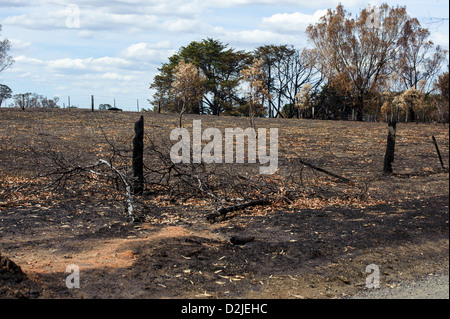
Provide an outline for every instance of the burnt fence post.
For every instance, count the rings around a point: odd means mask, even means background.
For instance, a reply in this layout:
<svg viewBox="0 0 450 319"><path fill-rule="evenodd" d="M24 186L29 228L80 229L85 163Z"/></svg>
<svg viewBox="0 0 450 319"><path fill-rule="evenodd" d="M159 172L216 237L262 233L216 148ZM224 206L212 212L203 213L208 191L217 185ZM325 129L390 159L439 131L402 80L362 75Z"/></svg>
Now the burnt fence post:
<svg viewBox="0 0 450 319"><path fill-rule="evenodd" d="M135 180L134 182L133 193L138 195L142 194L143 190L144 177L143 168L143 153L144 145L143 141L144 135L144 119L142 115L139 120L135 124L135 136L133 140L133 173Z"/></svg>
<svg viewBox="0 0 450 319"><path fill-rule="evenodd" d="M392 164L394 160L395 147L396 131L396 121L389 121L388 126L388 133L387 144L384 162L384 168L383 170L385 174L391 174L393 173Z"/></svg>
<svg viewBox="0 0 450 319"><path fill-rule="evenodd" d="M434 143L437 154L440 161L441 166L443 170L446 170L441 154L435 137L433 134L432 138L433 142Z"/></svg>

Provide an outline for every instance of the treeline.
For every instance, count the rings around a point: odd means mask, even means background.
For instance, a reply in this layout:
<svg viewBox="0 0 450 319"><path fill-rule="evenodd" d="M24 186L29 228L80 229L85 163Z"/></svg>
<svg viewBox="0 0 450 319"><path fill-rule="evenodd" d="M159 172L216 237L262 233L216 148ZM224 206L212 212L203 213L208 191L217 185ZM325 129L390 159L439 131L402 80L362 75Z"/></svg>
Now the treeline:
<svg viewBox="0 0 450 319"><path fill-rule="evenodd" d="M222 115L271 117L297 117L325 119L393 119L411 121L448 121L448 72L440 74L448 52L430 42L430 31L421 26L417 19L409 17L405 7L392 7L384 5L363 9L355 19L340 5L334 10L329 10L318 23L307 28L306 33L313 48L298 49L291 45L263 45L250 52L236 50L216 39L209 38L183 46L160 67L150 86L155 93L149 102L154 106L154 111Z"/></svg>
<svg viewBox="0 0 450 319"><path fill-rule="evenodd" d="M22 94L16 94L12 95L13 103L9 104L9 107L18 107L23 109L26 108L59 108L58 101L59 103L59 97L54 97L50 99L45 96L35 93L24 93Z"/></svg>

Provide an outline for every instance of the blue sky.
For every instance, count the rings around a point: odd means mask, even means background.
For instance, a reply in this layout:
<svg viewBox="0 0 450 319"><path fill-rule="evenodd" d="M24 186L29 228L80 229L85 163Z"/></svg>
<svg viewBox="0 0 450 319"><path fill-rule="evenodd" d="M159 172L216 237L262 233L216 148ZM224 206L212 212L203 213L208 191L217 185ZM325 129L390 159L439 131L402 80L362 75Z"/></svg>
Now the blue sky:
<svg viewBox="0 0 450 319"><path fill-rule="evenodd" d="M48 97L59 96L61 106L70 95L72 104L86 107L90 106L90 96L94 94L96 107L100 103L116 104L126 110L135 110L138 99L140 107L149 108L148 100L152 94L148 87L157 72L157 68L182 46L210 37L228 43L231 47L250 51L263 44L291 44L300 49L308 45L304 31L309 24L314 23L330 8L335 8L340 1L347 10L356 14L368 5L368 1L352 0L333 1L329 0L217 0L208 1L192 0L95 0L91 1L83 0L0 0L0 24L4 27L0 35L9 39L13 47L10 53L16 61L12 68L0 73L0 83L8 85L15 93L35 92ZM406 6L410 16L417 17L424 26L429 28L433 42L449 50L449 20L440 21L432 18L448 18L449 4L448 0L417 1L371 1L375 5L386 2L390 5Z"/></svg>

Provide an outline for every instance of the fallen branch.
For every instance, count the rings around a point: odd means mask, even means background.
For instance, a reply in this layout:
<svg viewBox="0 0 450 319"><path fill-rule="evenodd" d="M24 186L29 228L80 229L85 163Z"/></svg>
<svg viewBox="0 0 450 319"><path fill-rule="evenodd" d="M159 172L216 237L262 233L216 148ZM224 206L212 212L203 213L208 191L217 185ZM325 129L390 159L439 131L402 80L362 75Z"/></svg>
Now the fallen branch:
<svg viewBox="0 0 450 319"><path fill-rule="evenodd" d="M122 173L115 167L109 162L103 159L99 159L96 163L84 166L78 165L72 168L61 165L59 169L54 172L49 173L45 175L41 175L41 177L45 177L55 175L59 175L56 180L51 183L43 188L44 190L50 187L60 187L64 186L65 181L71 178L84 173L89 172L89 173L108 178L110 178L110 175L105 174L96 170L96 168L102 165L108 166L117 176L121 181L125 189L127 205L128 215L131 219L131 223L135 221L135 216L134 212L133 199L131 191L131 186L128 182L126 176Z"/></svg>
<svg viewBox="0 0 450 319"><path fill-rule="evenodd" d="M249 207L265 205L270 205L272 202L272 200L266 199L259 199L255 200L252 200L248 202L225 207L223 207L212 213L207 216L207 219L211 221L212 222L214 222L216 218L221 217L225 217L225 215L231 212L232 212L244 209Z"/></svg>
<svg viewBox="0 0 450 319"><path fill-rule="evenodd" d="M255 240L255 237L253 236L234 236L230 238L230 242L234 245L244 245Z"/></svg>
<svg viewBox="0 0 450 319"><path fill-rule="evenodd" d="M324 173L340 180L346 183L354 184L354 182L353 181L349 179L336 174L328 171L322 168L318 167L299 158L300 163L320 172Z"/></svg>
<svg viewBox="0 0 450 319"><path fill-rule="evenodd" d="M131 186L127 181L125 176L120 172L112 165L108 162L105 160L101 159L100 158L99 163L104 164L111 168L117 175L121 180L125 187L127 200L128 211L128 215L130 218L133 223L135 220L134 212L133 199L131 192Z"/></svg>

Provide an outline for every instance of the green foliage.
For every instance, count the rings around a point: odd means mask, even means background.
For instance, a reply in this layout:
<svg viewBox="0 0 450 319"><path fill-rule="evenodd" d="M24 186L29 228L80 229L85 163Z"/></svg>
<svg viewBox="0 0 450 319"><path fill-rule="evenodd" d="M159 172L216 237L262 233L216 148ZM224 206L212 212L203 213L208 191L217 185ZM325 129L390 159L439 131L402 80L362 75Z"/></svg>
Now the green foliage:
<svg viewBox="0 0 450 319"><path fill-rule="evenodd" d="M195 65L205 79L203 95L198 103L192 103L187 112L203 114L246 116L293 117L328 119L347 119L350 115L359 120L369 117L384 119L394 106L393 98L412 87L424 92L423 106L416 108L420 114L414 116L415 108L410 108L411 119L437 118L448 119L448 73L438 76L448 52L430 41L430 32L421 26L418 20L409 16L405 6L390 7L386 4L375 7L363 9L354 18L340 3L335 10L330 10L314 24L307 28L306 33L312 45L311 49L297 49L291 45L263 45L250 52L238 51L219 41L211 38L192 42L182 47L161 66L150 87L155 91L151 103L158 112L180 112L183 104L179 96L175 96L172 86L174 79L174 70L181 61ZM259 90L264 91L263 97L257 97L258 90L251 93L252 81L244 79L242 72L252 65L253 58L261 61ZM435 89L439 89L442 99L430 98Z"/></svg>
<svg viewBox="0 0 450 319"><path fill-rule="evenodd" d="M154 95L152 104L157 108L160 101L162 111L166 111L173 112L178 110L178 103L174 94L171 90L171 86L174 79L174 69L181 60L194 65L199 69L201 74L206 78L203 98L197 109L191 110L195 113L209 113L217 115L232 111L236 104L240 104L241 100L238 94L238 87L240 83L240 71L251 62L251 55L242 51L236 51L217 40L209 38L200 42L195 41L184 47L180 48L179 52L168 58L169 62L164 64L158 69L160 73L156 75L150 88L157 90Z"/></svg>

